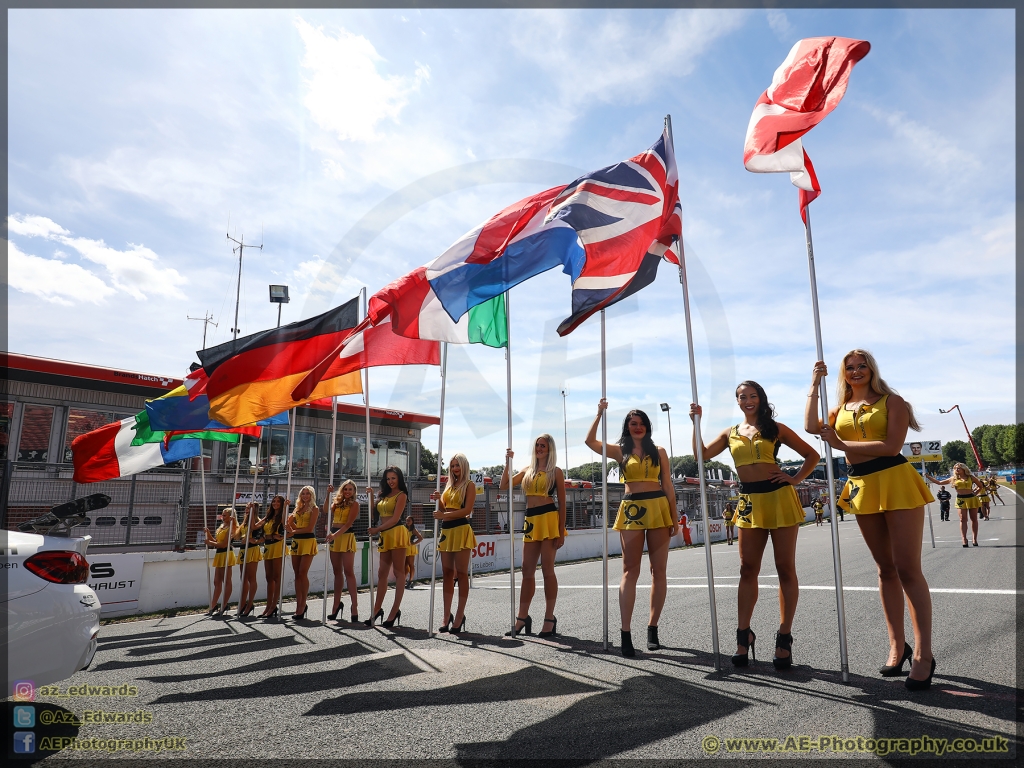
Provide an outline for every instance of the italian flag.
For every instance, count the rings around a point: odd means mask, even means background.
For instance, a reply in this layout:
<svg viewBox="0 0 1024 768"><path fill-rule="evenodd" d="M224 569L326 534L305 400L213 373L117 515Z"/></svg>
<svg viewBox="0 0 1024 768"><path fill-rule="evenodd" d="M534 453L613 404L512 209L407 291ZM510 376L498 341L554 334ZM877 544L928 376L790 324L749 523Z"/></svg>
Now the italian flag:
<svg viewBox="0 0 1024 768"><path fill-rule="evenodd" d="M132 475L176 461L201 455L201 441L193 439L183 439L171 441L166 448L161 437L158 441L133 445L138 424L137 417L133 416L116 423L110 424L76 438L72 443L74 471L73 478L76 483L90 483Z"/></svg>

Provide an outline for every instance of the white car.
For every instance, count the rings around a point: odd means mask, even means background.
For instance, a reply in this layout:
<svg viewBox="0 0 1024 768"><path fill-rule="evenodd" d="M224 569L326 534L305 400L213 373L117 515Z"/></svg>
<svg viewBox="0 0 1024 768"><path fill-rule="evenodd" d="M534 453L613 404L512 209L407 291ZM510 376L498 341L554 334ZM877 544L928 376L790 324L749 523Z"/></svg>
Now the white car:
<svg viewBox="0 0 1024 768"><path fill-rule="evenodd" d="M89 666L96 651L101 606L96 594L88 585L89 567L85 556L90 538L70 538L0 530L0 544L3 550L0 562L6 581L6 593L0 596L7 619L7 628L2 651L7 657L6 695L24 698L28 682L35 687L60 681ZM14 683L22 683L17 691Z"/></svg>

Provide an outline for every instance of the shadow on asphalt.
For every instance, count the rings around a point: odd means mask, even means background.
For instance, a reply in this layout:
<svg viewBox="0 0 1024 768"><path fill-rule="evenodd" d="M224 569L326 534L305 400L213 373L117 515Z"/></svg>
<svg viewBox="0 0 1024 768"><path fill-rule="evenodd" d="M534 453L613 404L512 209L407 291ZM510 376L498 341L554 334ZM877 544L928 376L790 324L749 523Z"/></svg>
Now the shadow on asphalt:
<svg viewBox="0 0 1024 768"><path fill-rule="evenodd" d="M216 633L217 636L196 642L193 635L183 635L176 638L167 638L173 642L157 645L148 645L142 648L133 648L128 650L127 655L133 657L161 654L180 650L184 647L191 649L216 647L220 645L250 642L256 638L265 638L266 636L259 633L235 633L228 630Z"/></svg>
<svg viewBox="0 0 1024 768"><path fill-rule="evenodd" d="M218 647L212 650L207 650L185 655L173 655L165 658L155 659L143 659L136 661L109 661L95 667L95 671L106 671L139 667L182 663L243 654L263 652L302 645L294 637L268 638L254 633L257 638ZM171 650L181 650L184 648L175 648Z"/></svg>
<svg viewBox="0 0 1024 768"><path fill-rule="evenodd" d="M181 702L222 700L238 701L253 698L288 696L328 691L354 686L370 684L422 673L422 670L402 655L395 655L361 662L339 669L290 675L276 675L247 685L233 686L221 686L212 690L168 694L155 699L154 704ZM270 658L265 666L272 667L275 661ZM252 673L261 671L254 668Z"/></svg>
<svg viewBox="0 0 1024 768"><path fill-rule="evenodd" d="M356 643L330 647L305 653L281 654L274 658L274 669L321 663L370 655L376 652ZM257 667L252 662L244 665L224 670L197 674L169 675L146 677L139 677L140 680L157 683L176 683L222 676L251 674Z"/></svg>
<svg viewBox="0 0 1024 768"><path fill-rule="evenodd" d="M555 716L541 722L532 724L512 734L507 740L456 745L458 762L472 764L482 760L502 760L510 756L525 757L533 755L570 756L573 765L582 765L642 747L732 715L749 706L746 702L668 677L641 675L626 680L620 688L588 697L573 704Z"/></svg>
<svg viewBox="0 0 1024 768"><path fill-rule="evenodd" d="M600 692L605 689L570 679L541 668L531 666L511 673L478 679L462 684L423 691L404 691L397 700L394 691L357 693L320 701L306 715L342 715L362 712L389 711L399 708L434 707L468 704L478 704Z"/></svg>
<svg viewBox="0 0 1024 768"><path fill-rule="evenodd" d="M197 632L180 635L176 638L171 636L190 627L180 627L182 628L161 631L135 634L129 636L121 635L116 635L109 637L99 636L98 641L98 650L104 650L122 648L187 638L191 639L214 636L222 636L232 634L231 630L226 627L202 632Z"/></svg>

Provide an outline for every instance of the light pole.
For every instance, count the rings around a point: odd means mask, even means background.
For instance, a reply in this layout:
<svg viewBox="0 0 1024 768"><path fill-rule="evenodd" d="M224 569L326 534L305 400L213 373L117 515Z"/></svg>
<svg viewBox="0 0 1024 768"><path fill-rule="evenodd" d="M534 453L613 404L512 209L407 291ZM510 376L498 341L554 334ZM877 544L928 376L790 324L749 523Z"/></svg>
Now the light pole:
<svg viewBox="0 0 1024 768"><path fill-rule="evenodd" d="M661 410L666 413L667 418L670 444L670 475L671 473L671 461L674 455L672 436L670 412L670 405L667 403L661 403L660 406Z"/></svg>
<svg viewBox="0 0 1024 768"><path fill-rule="evenodd" d="M979 471L983 471L985 468L983 464L978 450L975 444L971 433L967 426L961 411L959 405L953 405L950 409L946 410L940 408L939 412L946 415L956 409L961 419L970 444L978 465Z"/></svg>
<svg viewBox="0 0 1024 768"><path fill-rule="evenodd" d="M564 425L565 467L565 477L567 477L570 465L569 462L567 432L567 411L566 398L569 393L568 387L564 386L560 391L563 398L563 421Z"/></svg>
<svg viewBox="0 0 1024 768"><path fill-rule="evenodd" d="M269 285L269 302L278 304L278 310L277 327L280 327L282 304L290 302L288 285Z"/></svg>

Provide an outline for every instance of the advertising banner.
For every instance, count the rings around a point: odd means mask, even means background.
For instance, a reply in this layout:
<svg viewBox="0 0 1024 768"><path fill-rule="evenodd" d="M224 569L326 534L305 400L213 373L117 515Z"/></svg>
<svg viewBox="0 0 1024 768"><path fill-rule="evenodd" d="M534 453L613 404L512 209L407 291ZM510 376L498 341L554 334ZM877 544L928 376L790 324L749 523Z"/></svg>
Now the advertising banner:
<svg viewBox="0 0 1024 768"><path fill-rule="evenodd" d="M90 572L88 585L97 595L101 603L101 615L135 611L138 607L144 561L144 557L142 553L114 554L99 553L88 557Z"/></svg>
<svg viewBox="0 0 1024 768"><path fill-rule="evenodd" d="M933 440L921 440L909 442L904 444L902 450L902 454L913 464L919 465L921 461L930 462L937 462L943 460L941 449L941 441Z"/></svg>

